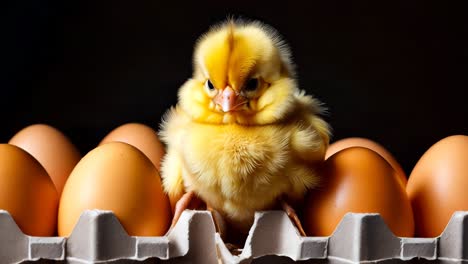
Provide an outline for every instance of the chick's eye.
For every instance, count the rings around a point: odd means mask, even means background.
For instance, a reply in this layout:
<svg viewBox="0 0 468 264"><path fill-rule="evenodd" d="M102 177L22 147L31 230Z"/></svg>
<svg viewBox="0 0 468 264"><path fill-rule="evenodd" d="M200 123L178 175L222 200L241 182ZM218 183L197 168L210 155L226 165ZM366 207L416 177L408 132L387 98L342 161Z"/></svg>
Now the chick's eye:
<svg viewBox="0 0 468 264"><path fill-rule="evenodd" d="M206 87L208 91L214 91L215 87L214 86L209 79L208 79L205 84L205 88Z"/></svg>
<svg viewBox="0 0 468 264"><path fill-rule="evenodd" d="M258 85L258 79L256 78L251 78L250 81L249 79L245 85L245 90L248 91L253 91L257 89Z"/></svg>

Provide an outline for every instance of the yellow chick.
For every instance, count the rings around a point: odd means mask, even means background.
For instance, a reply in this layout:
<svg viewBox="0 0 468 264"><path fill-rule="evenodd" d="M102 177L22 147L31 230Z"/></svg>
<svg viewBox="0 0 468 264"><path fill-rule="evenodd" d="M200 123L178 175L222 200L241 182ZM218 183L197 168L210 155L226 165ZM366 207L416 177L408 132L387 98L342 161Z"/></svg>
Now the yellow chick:
<svg viewBox="0 0 468 264"><path fill-rule="evenodd" d="M280 204L298 221L289 203L301 200L308 189L313 188L319 183L316 167L323 160L329 141L330 132L328 124L318 116L322 111L321 104L311 96L298 89L289 48L274 29L259 22L228 21L214 27L199 39L194 50L194 76L185 82L179 91L178 105L170 110L165 115L160 134L167 147L167 153L162 162L161 172L164 188L172 201L178 201L174 215L174 224L193 197L198 196L224 220L241 233L247 233L252 223L256 211L272 209Z"/></svg>

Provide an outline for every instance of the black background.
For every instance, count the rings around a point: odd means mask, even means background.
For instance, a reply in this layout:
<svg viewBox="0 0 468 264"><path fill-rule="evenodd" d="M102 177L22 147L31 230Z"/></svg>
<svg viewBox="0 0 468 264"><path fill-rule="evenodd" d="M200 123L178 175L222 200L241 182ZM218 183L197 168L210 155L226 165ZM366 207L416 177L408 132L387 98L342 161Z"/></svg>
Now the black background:
<svg viewBox="0 0 468 264"><path fill-rule="evenodd" d="M23 127L35 123L47 123L64 132L78 147L83 154L90 150L112 129L127 122L140 122L157 129L162 115L168 107L175 104L178 87L191 75L193 45L197 38L213 24L233 15L260 20L274 26L290 44L297 67L300 87L322 100L329 109L329 114L324 118L332 124L334 132L333 140L354 136L367 137L380 143L390 150L408 173L427 148L444 137L455 134L468 134L466 79L468 56L466 9L452 1L435 3L410 1L394 2L374 1L370 3L344 1L340 4L328 1L299 4L295 1L284 2L234 1L192 2L168 1L75 1L52 2L42 1L13 1L0 7L1 23L0 142L5 142Z"/></svg>

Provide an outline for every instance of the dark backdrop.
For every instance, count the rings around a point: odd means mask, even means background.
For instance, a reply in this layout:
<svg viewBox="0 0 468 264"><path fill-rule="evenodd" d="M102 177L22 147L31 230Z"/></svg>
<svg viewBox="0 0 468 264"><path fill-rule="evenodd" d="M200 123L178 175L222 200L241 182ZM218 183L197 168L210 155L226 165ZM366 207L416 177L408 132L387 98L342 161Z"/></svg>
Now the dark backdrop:
<svg viewBox="0 0 468 264"><path fill-rule="evenodd" d="M330 1L299 4L294 1L280 5L273 2L243 1L190 2L144 1L107 2L65 1L58 3L43 1L12 1L0 7L1 21L1 70L0 142L5 142L24 126L40 122L50 124L67 134L83 154L90 150L112 129L127 122L141 122L156 129L165 110L176 102L176 90L191 74L191 58L194 41L212 24L224 19L229 14L262 20L278 29L290 44L298 69L300 86L323 101L330 110L326 118L335 130L333 140L354 136L366 137L381 143L394 154L408 174L425 150L441 138L454 134L468 134L466 79L468 54L466 10L451 0L446 5L407 1L384 6L383 1L336 4Z"/></svg>

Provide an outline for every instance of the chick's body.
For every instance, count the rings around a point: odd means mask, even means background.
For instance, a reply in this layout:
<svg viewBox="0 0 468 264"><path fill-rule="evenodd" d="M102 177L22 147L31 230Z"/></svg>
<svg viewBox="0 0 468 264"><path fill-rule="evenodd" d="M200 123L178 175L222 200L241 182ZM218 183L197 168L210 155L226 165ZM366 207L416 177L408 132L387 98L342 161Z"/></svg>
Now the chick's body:
<svg viewBox="0 0 468 264"><path fill-rule="evenodd" d="M162 163L162 173L164 188L170 197L180 197L184 192L193 191L207 203L241 231L247 231L252 223L255 211L272 209L280 199L301 200L306 191L318 184L318 177L314 168L323 159L329 138L328 126L318 115L321 110L317 101L297 89L288 50L271 29L259 23L240 23L231 21L213 29L200 40L195 51L194 61L195 72L193 77L180 88L178 105L167 113L161 132L162 138L168 146L168 151Z"/></svg>

